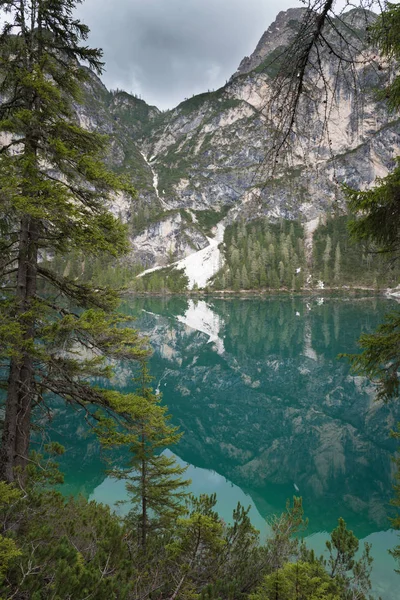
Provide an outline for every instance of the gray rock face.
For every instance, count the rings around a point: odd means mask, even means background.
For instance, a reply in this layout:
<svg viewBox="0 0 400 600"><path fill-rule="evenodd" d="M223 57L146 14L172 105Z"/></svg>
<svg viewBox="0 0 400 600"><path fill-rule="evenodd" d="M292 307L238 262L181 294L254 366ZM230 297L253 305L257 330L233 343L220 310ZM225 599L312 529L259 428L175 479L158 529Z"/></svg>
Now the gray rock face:
<svg viewBox="0 0 400 600"><path fill-rule="evenodd" d="M151 264L155 260L159 266L167 265L170 261L185 257L209 245L206 238L195 226L191 225L178 213L163 218L150 225L141 233L132 239L132 245L135 256L139 258L143 265Z"/></svg>
<svg viewBox="0 0 400 600"><path fill-rule="evenodd" d="M376 178L384 176L392 169L400 148L400 125L395 115L388 113L384 103L377 100L375 90L385 84L385 70L381 69L374 51L364 48L365 27L375 16L358 10L349 11L336 26L346 28L346 36L351 39L353 56L360 59L355 69L341 70L337 80L338 59L326 49L320 52L326 86L311 68L306 74L306 84L312 92L300 100L295 136L286 150L271 165L271 150L279 123L279 113L268 110L276 72L270 71L275 59L290 43L306 13L302 8L282 11L262 37L253 54L243 60L234 76L223 88L188 99L172 110L163 113L125 92L109 93L94 75L86 91L88 101L78 111L80 122L89 128L103 131L111 136L112 145L109 161L117 171L129 175L139 191L138 201L131 206L117 198L116 210L132 227L132 258L151 266L163 264L167 251L178 259L203 247L211 229L204 227L204 220L183 227L181 211L207 211L214 214L213 224L224 217L226 224L240 218L253 219L259 217L299 219L308 222L338 206L344 208L341 184L346 183L359 189L371 186ZM325 32L330 42L340 44L340 38L333 28Z"/></svg>
<svg viewBox="0 0 400 600"><path fill-rule="evenodd" d="M280 12L276 19L264 33L257 45L255 50L250 57L244 57L239 66L237 71L232 78L248 73L260 65L266 57L270 56L275 50L288 46L293 39L298 29L299 25L307 12L307 8L293 8Z"/></svg>

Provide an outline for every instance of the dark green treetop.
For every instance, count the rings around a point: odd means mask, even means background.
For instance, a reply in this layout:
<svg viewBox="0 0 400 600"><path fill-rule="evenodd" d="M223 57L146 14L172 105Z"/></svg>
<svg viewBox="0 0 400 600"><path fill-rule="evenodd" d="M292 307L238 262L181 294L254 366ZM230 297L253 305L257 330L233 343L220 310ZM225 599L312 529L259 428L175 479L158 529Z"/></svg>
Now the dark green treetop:
<svg viewBox="0 0 400 600"><path fill-rule="evenodd" d="M122 434L121 442L129 445L130 454L129 463L126 468L115 469L111 472L112 476L125 481L132 507L127 518L130 527L138 530L141 541L142 549L146 550L148 534L155 530L160 534L169 529L176 519L184 514L185 510L183 501L188 495L185 489L191 481L181 478L187 468L179 465L173 456L166 454L165 450L176 444L182 435L177 428L168 423L167 408L160 405L161 397L153 392L149 386L151 379L146 364L142 362L140 375L137 379L138 387L136 395L132 395L132 409L128 435Z"/></svg>

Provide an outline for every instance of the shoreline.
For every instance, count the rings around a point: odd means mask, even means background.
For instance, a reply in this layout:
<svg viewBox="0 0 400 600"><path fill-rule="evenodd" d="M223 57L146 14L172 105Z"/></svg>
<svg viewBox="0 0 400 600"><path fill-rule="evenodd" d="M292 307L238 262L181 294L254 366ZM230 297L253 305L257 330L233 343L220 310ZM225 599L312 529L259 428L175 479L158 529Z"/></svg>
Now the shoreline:
<svg viewBox="0 0 400 600"><path fill-rule="evenodd" d="M279 289L264 289L234 290L188 290L176 292L168 291L138 291L127 289L121 291L121 296L152 297L172 297L176 296L193 297L211 297L228 298L237 297L241 298L246 297L261 297L278 296L293 297L297 296L304 297L331 297L335 295L342 297L358 297L363 294L368 297L380 296L395 300L399 297L390 294L388 288L378 289L366 286L348 287L340 288L304 288L296 291L283 288Z"/></svg>

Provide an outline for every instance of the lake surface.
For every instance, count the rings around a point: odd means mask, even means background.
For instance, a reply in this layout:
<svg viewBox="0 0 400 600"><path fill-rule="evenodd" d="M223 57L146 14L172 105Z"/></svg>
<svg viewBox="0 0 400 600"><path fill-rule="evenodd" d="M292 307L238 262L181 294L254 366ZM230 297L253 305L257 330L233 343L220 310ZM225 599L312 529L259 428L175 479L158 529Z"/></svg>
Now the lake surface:
<svg viewBox="0 0 400 600"><path fill-rule="evenodd" d="M382 405L374 401L374 388L366 379L351 375L346 360L337 360L338 353L357 351L356 341L362 332L371 332L397 303L381 298L360 299L274 296L266 298L194 300L180 297L133 299L124 303L124 311L137 318L136 326L150 338L154 351L150 363L155 388L161 392L172 416L172 421L184 431L183 438L173 451L181 462L188 464L194 493L217 492L219 513L228 521L238 500L251 508L251 518L265 537L265 519L284 510L286 499L301 494L306 515L309 519L308 543L319 551L323 550L326 534L336 526L338 517L342 516L360 539L372 542L375 561L373 576L374 588L386 600L397 600L400 577L393 572L395 564L386 550L399 542L397 534L389 530L390 499L392 495L393 467L390 459L397 447L388 434L400 419L400 404ZM124 485L106 478L97 444L86 432L78 415L72 415L60 406L53 422L54 436L68 448L63 463L66 474L66 489L112 504L125 496ZM124 363L118 367L113 385L125 391L132 387L133 367Z"/></svg>

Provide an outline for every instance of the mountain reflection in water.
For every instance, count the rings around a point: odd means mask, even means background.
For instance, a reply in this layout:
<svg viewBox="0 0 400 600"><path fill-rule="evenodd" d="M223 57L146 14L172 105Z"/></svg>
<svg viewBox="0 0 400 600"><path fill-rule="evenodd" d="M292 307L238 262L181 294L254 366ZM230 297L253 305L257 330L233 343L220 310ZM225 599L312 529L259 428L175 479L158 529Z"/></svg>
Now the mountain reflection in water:
<svg viewBox="0 0 400 600"><path fill-rule="evenodd" d="M362 332L372 331L396 303L380 298L365 299L284 297L275 296L266 298L237 299L136 298L125 302L123 311L137 317L136 326L150 338L154 351L150 364L155 388L161 392L172 416L172 422L180 426L185 434L174 451L184 461L197 468L196 478L190 473L195 491L216 491L220 493L219 507L223 518L229 518L224 509L240 500L252 505L253 520L258 527L269 514L282 512L287 498L301 494L309 526L308 533L317 549L323 548L324 533L336 527L338 516L343 517L359 538L374 537L378 549L374 579L380 586L394 566L384 548L396 544L396 535L388 531L388 504L392 494L393 465L390 459L397 446L388 434L400 419L400 404L383 405L374 401L374 388L368 380L350 375L348 361L336 359L339 353L357 351L356 341ZM123 493L123 488L112 490L113 483L105 479L96 443L81 434L79 445L75 444L79 420L75 417L67 421L64 417L62 436L56 436L68 447L65 462L67 490L79 490L100 500ZM121 363L117 369L114 385L127 391L132 385L133 366ZM379 590L385 599L391 597L389 587ZM58 416L61 420L66 410L60 407Z"/></svg>

